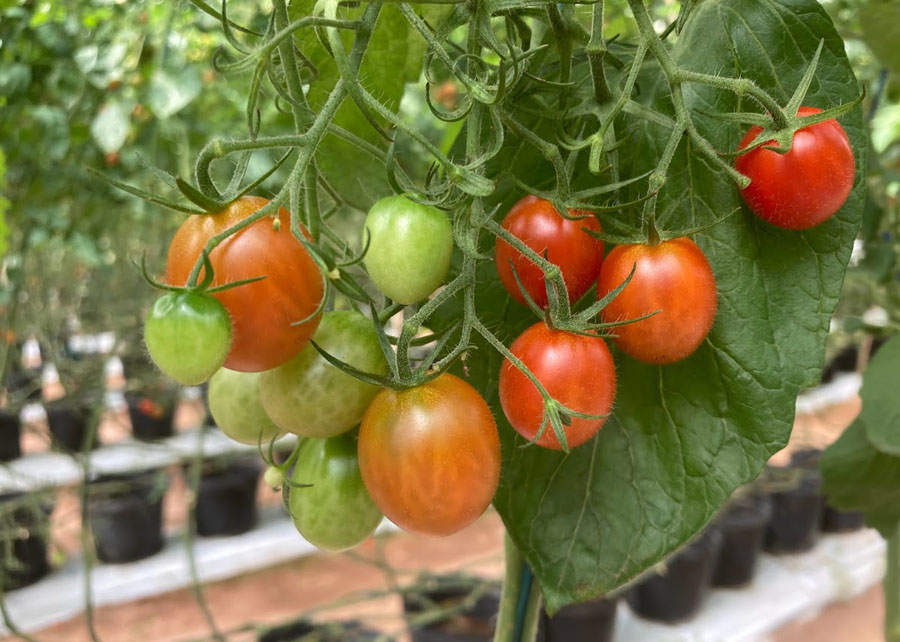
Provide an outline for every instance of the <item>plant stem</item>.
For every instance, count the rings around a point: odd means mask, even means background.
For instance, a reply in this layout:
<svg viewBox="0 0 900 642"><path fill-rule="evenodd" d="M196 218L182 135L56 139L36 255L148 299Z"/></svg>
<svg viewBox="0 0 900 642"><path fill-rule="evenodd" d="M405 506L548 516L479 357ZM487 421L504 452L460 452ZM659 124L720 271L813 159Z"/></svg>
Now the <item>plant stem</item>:
<svg viewBox="0 0 900 642"><path fill-rule="evenodd" d="M885 607L885 618L884 629L886 642L900 642L900 527L887 540L887 552L886 573L884 581Z"/></svg>
<svg viewBox="0 0 900 642"><path fill-rule="evenodd" d="M523 556L507 533L504 538L505 550L505 574L494 638L494 642L532 642L536 641L541 602L540 588Z"/></svg>

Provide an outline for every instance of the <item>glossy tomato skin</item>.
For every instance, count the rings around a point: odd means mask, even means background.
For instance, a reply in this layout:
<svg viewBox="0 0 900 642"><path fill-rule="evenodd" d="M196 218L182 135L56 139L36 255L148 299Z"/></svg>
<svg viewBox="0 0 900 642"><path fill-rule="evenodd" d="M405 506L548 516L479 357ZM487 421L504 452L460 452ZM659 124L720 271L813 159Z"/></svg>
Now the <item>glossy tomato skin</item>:
<svg viewBox="0 0 900 642"><path fill-rule="evenodd" d="M453 245L452 226L446 213L434 207L420 204L403 195L396 195L379 200L373 205L366 218L365 226L371 242L363 262L377 288L396 303L409 304L423 300L442 284L449 269Z"/></svg>
<svg viewBox="0 0 900 642"><path fill-rule="evenodd" d="M616 378L613 360L604 340L598 337L590 337L549 328L544 322L538 322L521 334L510 347L510 351L526 365L553 398L571 410L594 415L608 415L611 411L616 391ZM514 429L530 442L539 431L544 415L543 399L535 385L509 361L505 360L501 368L499 383L500 402L505 415ZM570 425L564 425L568 448L574 448L588 441L602 428L607 418L592 419L572 417ZM536 444L549 449L560 450L562 446L549 423Z"/></svg>
<svg viewBox="0 0 900 642"><path fill-rule="evenodd" d="M321 316L316 316L299 325L291 325L310 316L318 309L323 295L322 277L318 267L304 247L290 233L290 214L283 208L279 208L280 228L276 230L271 218L265 217L227 239L214 249L210 256L215 275L214 286L262 276L262 280L214 294L227 310L233 321L233 343L225 365L229 369L247 372L258 372L278 366L295 356L308 342L318 325ZM240 222L268 203L266 199L244 195L217 214L189 216L181 226L170 244L166 268L166 281L174 285L185 285L196 260L209 238Z"/></svg>
<svg viewBox="0 0 900 642"><path fill-rule="evenodd" d="M550 262L560 267L570 300L574 302L588 291L599 273L603 261L604 245L602 241L588 234L587 230L601 232L600 224L590 212L579 210L570 210L569 215L587 217L579 220L570 220L562 217L549 201L529 194L512 207L502 222L503 227L537 253L546 256ZM500 280L512 297L525 305L525 299L516 281L510 261L529 295L539 307L546 307L548 302L543 271L503 239L497 238L495 246L495 262Z"/></svg>
<svg viewBox="0 0 900 642"><path fill-rule="evenodd" d="M348 433L327 439L310 439L303 444L292 473L292 481L297 484L312 484L307 487L292 487L289 491L290 514L299 533L312 544L326 551L336 552L355 547L371 535L382 521L383 516L369 495L361 477L357 454L356 434Z"/></svg>
<svg viewBox="0 0 900 642"><path fill-rule="evenodd" d="M301 436L322 438L329 437L351 430L359 424L368 405L379 391L378 387L361 381L341 371L323 358L312 345L306 345L296 357L279 367L260 374L260 397L268 415L284 430ZM328 353L364 372L377 375L388 375L389 368L384 356L372 321L355 311L326 312L312 340Z"/></svg>
<svg viewBox="0 0 900 642"><path fill-rule="evenodd" d="M222 368L210 379L208 395L209 408L213 418L223 433L235 441L252 445L265 444L280 434L280 430L266 414L259 397L259 373L246 373Z"/></svg>
<svg viewBox="0 0 900 642"><path fill-rule="evenodd" d="M694 352L707 336L714 322L717 306L716 281L708 261L700 248L686 236L651 245L637 244L616 246L608 255L598 280L597 296L601 298L623 283L635 265L635 271L630 283L600 312L604 322L625 321L658 311L654 316L637 322L615 327L611 331L617 335L616 344L627 354L643 362L654 364L669 364L682 360Z"/></svg>
<svg viewBox="0 0 900 642"><path fill-rule="evenodd" d="M736 169L751 179L751 184L740 192L750 209L763 219L778 227L795 230L807 229L826 221L838 211L847 199L853 186L855 173L855 164L852 147L845 131L834 118L797 130L790 151L784 154L760 147L736 158ZM754 125L740 142L739 150L751 144L762 128ZM801 117L823 111L812 107L802 107L797 112ZM768 141L768 145L776 145L775 141Z"/></svg>
<svg viewBox="0 0 900 642"><path fill-rule="evenodd" d="M498 431L488 405L473 387L458 377L445 373L431 381L405 390L384 389L372 401L362 421L359 439L359 463L365 485L376 504L389 519L406 530L425 535L449 535L469 525L485 511L495 494L500 476L501 455Z"/></svg>
<svg viewBox="0 0 900 642"><path fill-rule="evenodd" d="M146 318L144 329L145 344L152 359L163 372L183 385L197 385L206 381L222 366L230 349L232 333L230 319L224 307L210 295L197 292L170 292L157 299Z"/></svg>

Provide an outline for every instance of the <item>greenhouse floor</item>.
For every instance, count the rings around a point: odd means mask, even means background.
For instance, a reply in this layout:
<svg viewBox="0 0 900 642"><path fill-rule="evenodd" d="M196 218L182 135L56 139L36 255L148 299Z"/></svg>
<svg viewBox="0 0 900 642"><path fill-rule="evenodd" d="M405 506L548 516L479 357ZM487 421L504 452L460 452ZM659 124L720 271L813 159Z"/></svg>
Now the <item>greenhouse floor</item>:
<svg viewBox="0 0 900 642"><path fill-rule="evenodd" d="M228 638L233 642L250 642L256 639L251 631L239 632L249 622L259 625L283 623L308 610L332 605L352 592L381 591L386 587L385 575L373 561L376 553L375 543L371 540L356 555L316 555L254 573L208 585L205 594L210 611L221 630L236 633ZM417 570L425 566L434 571L464 570L486 576L499 577L502 569L502 526L496 514L491 513L465 531L447 539L425 539L398 533L382 538L384 557L398 573L398 581L412 581ZM95 613L95 629L102 640L118 642L179 642L208 639L210 629L190 590L182 590L160 596L120 605L101 607ZM882 594L879 585L852 599L832 604L810 618L792 623L772 634L768 642L881 642ZM395 633L402 628L399 598L386 597L322 610L315 615L323 619L363 619L370 627ZM41 642L86 642L90 640L83 615L34 634Z"/></svg>
<svg viewBox="0 0 900 642"><path fill-rule="evenodd" d="M381 595L393 581L408 585L421 571L442 572L460 571L498 578L502 575L502 523L493 511L472 526L454 536L442 539L428 539L395 532L370 540L353 553L340 555L310 555L229 579L206 584L204 592L209 610L221 631L230 633L229 642L248 642L257 639L251 627L280 624L311 611L316 619L361 619L370 627L395 635L403 629L399 597ZM105 642L184 642L210 639L210 627L190 590L184 589L130 602L96 607L93 620L99 638ZM869 581L858 595L809 612L772 633L764 642L881 642L882 589ZM842 403L800 408L789 450L796 448L828 445L859 412L859 398L850 394ZM80 520L78 504L71 491L63 491L59 496L52 529L57 561L78 553ZM79 642L91 640L83 614L31 634L41 642ZM166 529L173 532L183 524L185 493L178 474L173 476L173 487L166 497L164 508ZM188 402L180 410L180 425L197 425L202 411L199 402ZM114 416L102 429L111 442L123 431L127 432L127 418ZM281 497L260 484L259 503L276 510ZM698 637L680 637L675 628L669 627L664 640L726 642ZM25 451L39 450L42 440L26 440ZM790 455L785 451L774 458L776 462ZM640 642L664 642L660 640L642 638Z"/></svg>

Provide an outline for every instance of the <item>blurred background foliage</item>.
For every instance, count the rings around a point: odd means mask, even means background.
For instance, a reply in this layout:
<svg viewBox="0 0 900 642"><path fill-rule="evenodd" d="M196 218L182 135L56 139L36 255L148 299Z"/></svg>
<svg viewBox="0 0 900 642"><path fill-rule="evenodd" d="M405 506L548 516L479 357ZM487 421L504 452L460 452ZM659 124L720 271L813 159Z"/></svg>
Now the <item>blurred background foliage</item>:
<svg viewBox="0 0 900 642"><path fill-rule="evenodd" d="M113 329L123 332L138 327L147 305L155 296L129 261L145 255L152 270L160 270L168 241L181 216L121 192L88 173L89 167L166 198L175 196L151 166L187 178L195 155L212 136L246 136L246 74L224 75L213 68L213 53L225 43L220 22L186 1L68 0L0 0L0 257L0 329L39 337L49 345L75 325L86 331ZM871 122L870 195L855 268L849 273L838 315L833 351L865 332L882 332L884 324L900 325L900 273L897 260L900 225L900 75L900 4L894 0L823 0L843 35L859 78L868 88L867 107ZM421 82L409 85L400 104L401 111L443 148L451 146L459 125L437 122L425 107ZM258 33L266 30L269 3L264 0L229 2L230 19ZM291 119L279 110L274 95L260 103L263 132L270 136L290 131ZM396 147L410 175L422 179L430 161L401 138ZM633 27L623 3L612 2L608 8L608 33L626 36ZM657 0L654 6L660 31L676 18L685 3ZM248 179L259 175L276 160L263 152L252 158ZM454 87L432 87L438 100L454 101ZM263 195L282 178L276 172L260 190ZM587 21L591 8L581 7Z"/></svg>

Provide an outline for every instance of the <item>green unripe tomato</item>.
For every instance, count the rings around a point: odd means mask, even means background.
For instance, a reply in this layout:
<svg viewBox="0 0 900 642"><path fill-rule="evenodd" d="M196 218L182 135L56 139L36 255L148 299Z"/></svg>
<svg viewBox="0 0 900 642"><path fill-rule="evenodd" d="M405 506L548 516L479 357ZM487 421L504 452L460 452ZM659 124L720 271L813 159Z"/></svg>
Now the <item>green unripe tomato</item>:
<svg viewBox="0 0 900 642"><path fill-rule="evenodd" d="M379 391L378 387L361 381L341 371L323 358L312 345L307 345L292 361L260 374L260 398L267 414L282 430L306 437L326 438L343 433L358 425L369 403ZM354 311L334 311L325 314L312 340L330 354L364 372L383 375L390 371L371 320Z"/></svg>
<svg viewBox="0 0 900 642"><path fill-rule="evenodd" d="M222 432L232 439L239 442L254 445L267 443L281 432L265 412L259 397L259 383L260 373L246 373L221 368L211 379L209 384L208 399L211 414Z"/></svg>
<svg viewBox="0 0 900 642"><path fill-rule="evenodd" d="M144 329L144 341L151 357L161 371L183 385L195 385L205 382L223 365L230 349L232 337L231 320L225 308L213 297L204 293L183 291L167 293L156 300L146 319Z"/></svg>
<svg viewBox="0 0 900 642"><path fill-rule="evenodd" d="M269 466L264 473L264 480L265 484L274 490L280 489L284 481L284 475L281 469L275 466Z"/></svg>
<svg viewBox="0 0 900 642"><path fill-rule="evenodd" d="M426 298L443 283L449 268L453 245L452 226L446 214L437 208L420 204L401 194L381 199L372 206L365 221L365 227L370 235L370 244L364 259L365 266L378 289L391 299L402 304L411 304Z"/></svg>
<svg viewBox="0 0 900 642"><path fill-rule="evenodd" d="M289 491L289 508L296 528L305 539L323 550L335 552L355 547L372 534L382 520L382 515L368 494L362 479L357 458L356 433L349 433L327 439L311 439L304 443L295 464L291 479L296 484L312 484L307 487L291 487Z"/></svg>

